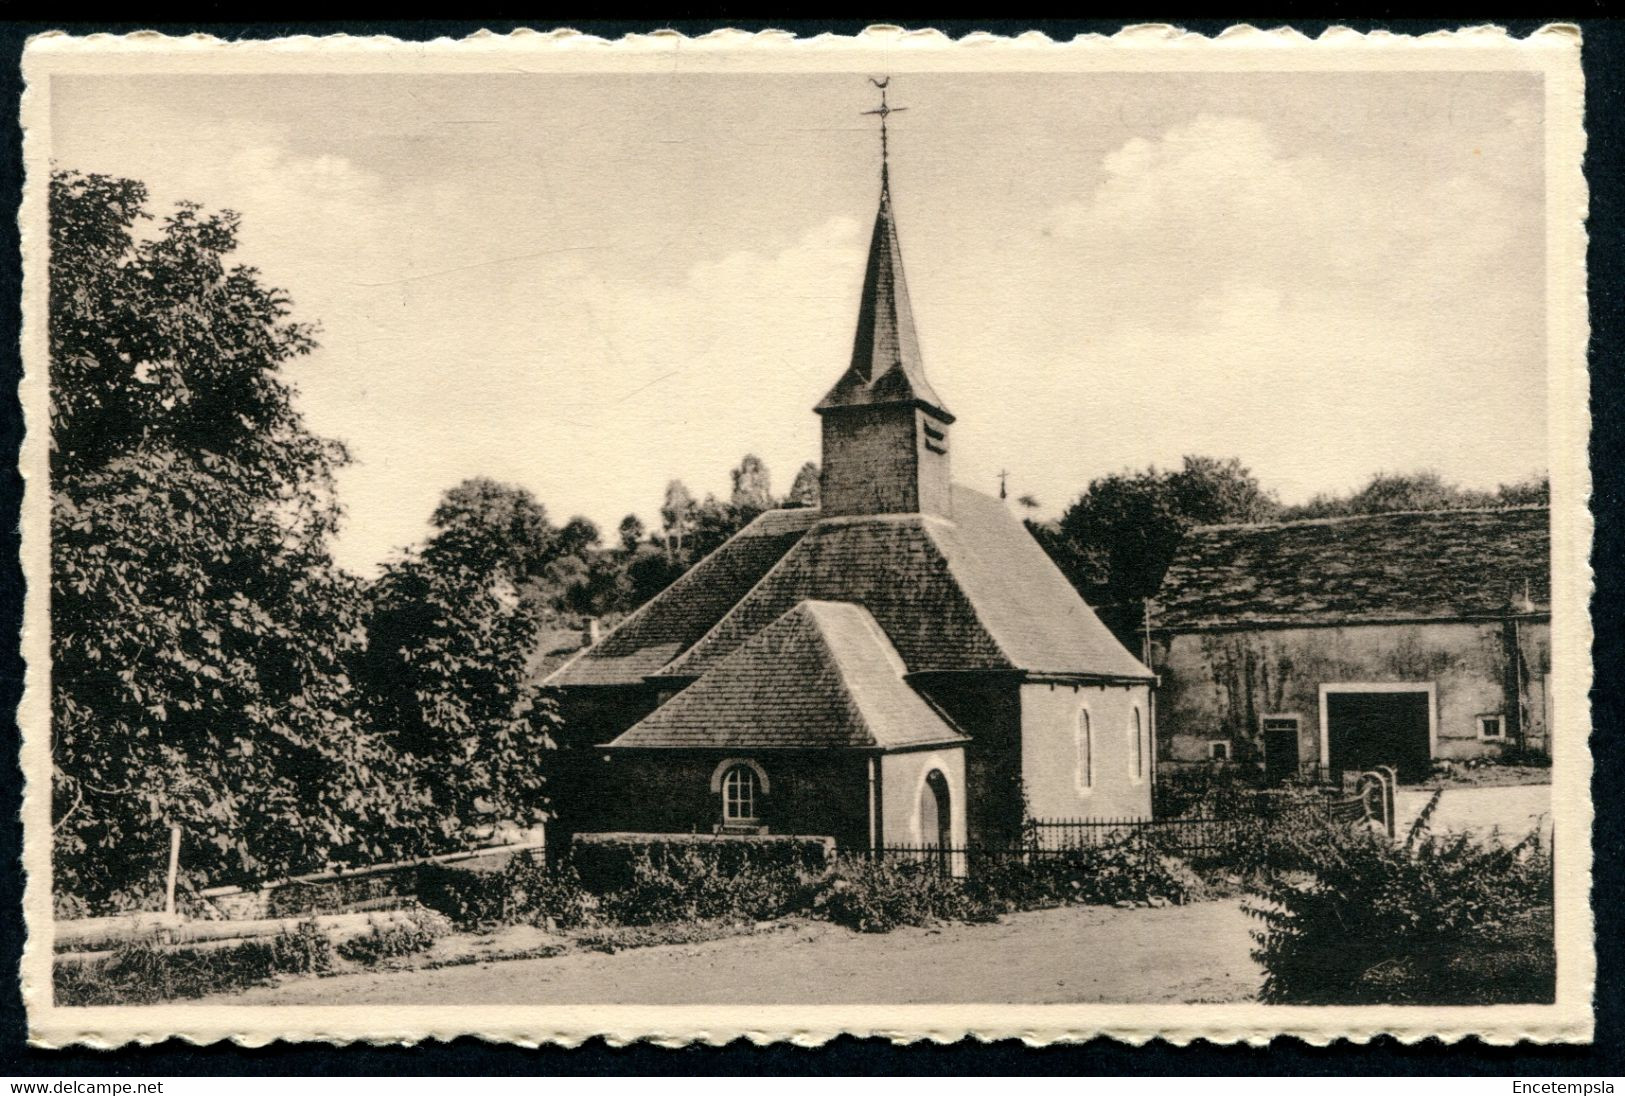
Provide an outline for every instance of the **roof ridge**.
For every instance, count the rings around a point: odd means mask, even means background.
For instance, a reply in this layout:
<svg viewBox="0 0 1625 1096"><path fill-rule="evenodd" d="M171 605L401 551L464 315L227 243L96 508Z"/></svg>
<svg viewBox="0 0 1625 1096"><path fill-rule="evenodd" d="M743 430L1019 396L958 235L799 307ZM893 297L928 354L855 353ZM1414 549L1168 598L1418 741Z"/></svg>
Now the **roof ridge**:
<svg viewBox="0 0 1625 1096"><path fill-rule="evenodd" d="M712 637L732 616L739 606L745 603L785 562L799 544L799 539L765 571L756 580L745 592L730 605L709 628L685 648L675 653L673 657L663 664L655 674L649 675L653 677L674 676L670 672L676 664L682 661L692 652L698 649ZM814 528L823 523L825 519L821 518L808 527L805 533L811 533ZM754 635L740 642L733 650L737 651L752 639ZM793 611L802 603L797 601L786 613ZM713 666L725 660L727 656L714 661ZM682 578L693 573L693 567ZM776 621L769 623L766 627L771 627ZM767 629L763 627L757 634ZM656 597L662 596L657 593Z"/></svg>
<svg viewBox="0 0 1625 1096"><path fill-rule="evenodd" d="M743 537L764 520L767 515L780 511L796 513L804 510L816 513L817 507L779 508L764 510L710 553L692 565L669 584L624 617L595 643L581 649L547 675L542 681L543 685L561 677L578 662L585 659L617 635L627 630L649 613L655 610L655 605L669 594L678 591L699 580L694 577L711 560L716 558L723 548ZM683 655L685 649L661 667L662 671ZM815 520L809 524L807 532L819 522ZM696 640L688 649L692 649L700 641Z"/></svg>
<svg viewBox="0 0 1625 1096"><path fill-rule="evenodd" d="M880 737L868 715L846 676L847 664L832 639L818 611L822 606L852 605L872 620L872 615L852 603L833 602L820 599L804 599L797 602L778 619L782 620L806 606L807 614L812 620L817 643L828 665L834 668L834 685L850 715L876 745L880 744ZM747 650L756 636L751 636L711 668L716 669ZM764 635L776 622L758 632L757 636ZM888 639L885 646L892 647Z"/></svg>
<svg viewBox="0 0 1625 1096"><path fill-rule="evenodd" d="M1550 510L1550 503L1522 503L1497 506L1421 508L1350 514L1330 515L1320 517L1286 519L1256 522L1225 522L1193 525L1189 532L1203 532L1248 529L1267 529L1319 525L1330 525L1408 516L1474 514L1491 514Z"/></svg>

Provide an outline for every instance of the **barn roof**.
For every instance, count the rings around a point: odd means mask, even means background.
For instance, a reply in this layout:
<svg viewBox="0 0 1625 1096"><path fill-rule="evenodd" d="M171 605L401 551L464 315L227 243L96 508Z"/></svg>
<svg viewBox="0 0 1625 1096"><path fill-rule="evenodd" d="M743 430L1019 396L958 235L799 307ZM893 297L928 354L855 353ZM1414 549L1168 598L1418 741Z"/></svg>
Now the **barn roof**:
<svg viewBox="0 0 1625 1096"><path fill-rule="evenodd" d="M978 670L1007 670L1149 680L1153 675L1112 636L1018 520L997 500L955 485L952 519L916 514L829 518L812 528L706 636L662 673L671 676L699 676L799 601L810 600L849 601L863 605L875 617L911 672Z"/></svg>
<svg viewBox="0 0 1625 1096"><path fill-rule="evenodd" d="M630 616L595 645L580 653L545 679L547 684L568 686L636 683L655 673L699 639L773 566L819 517L816 509L801 508L766 511Z"/></svg>
<svg viewBox="0 0 1625 1096"><path fill-rule="evenodd" d="M1265 524L1198 527L1186 535L1155 599L1153 625L1174 630L1269 624L1365 622L1463 618L1502 614L1527 591L1534 612L1549 611L1549 512L1545 505L1494 509L1405 512Z"/></svg>
<svg viewBox="0 0 1625 1096"><path fill-rule="evenodd" d="M613 748L898 748L958 743L966 740L904 681L905 665L872 616L862 607L847 603L801 601L716 664L707 673L608 745Z"/></svg>

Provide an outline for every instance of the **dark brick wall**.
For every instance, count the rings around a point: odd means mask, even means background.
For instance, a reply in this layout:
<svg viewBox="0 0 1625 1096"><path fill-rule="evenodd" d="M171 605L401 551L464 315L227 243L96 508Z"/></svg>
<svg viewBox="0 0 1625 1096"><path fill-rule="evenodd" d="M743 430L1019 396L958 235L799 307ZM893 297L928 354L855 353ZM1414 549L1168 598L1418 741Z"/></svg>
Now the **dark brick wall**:
<svg viewBox="0 0 1625 1096"><path fill-rule="evenodd" d="M602 798L603 752L601 747L647 715L655 706L658 694L653 688L641 686L579 687L560 690L562 726L557 743L559 748L541 762L548 767L550 808L553 816L548 825L549 842L566 841L573 832L597 830L595 804Z"/></svg>
<svg viewBox="0 0 1625 1096"><path fill-rule="evenodd" d="M866 847L868 842L868 790L867 755L854 751L615 751L610 761L597 761L597 793L592 832L709 833L721 820L721 796L710 789L711 778L718 764L728 757L749 758L766 772L770 788L760 808L761 820L771 833L829 836L844 846Z"/></svg>

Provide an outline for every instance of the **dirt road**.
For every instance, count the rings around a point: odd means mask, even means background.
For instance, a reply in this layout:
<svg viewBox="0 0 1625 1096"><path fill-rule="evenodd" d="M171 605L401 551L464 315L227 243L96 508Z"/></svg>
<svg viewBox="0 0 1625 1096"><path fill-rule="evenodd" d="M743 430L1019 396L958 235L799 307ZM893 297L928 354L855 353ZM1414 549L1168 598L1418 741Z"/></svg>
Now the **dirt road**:
<svg viewBox="0 0 1625 1096"><path fill-rule="evenodd" d="M903 929L880 935L859 934L822 922L791 921L750 936L605 954L573 951L553 957L421 970L301 979L207 1002L214 1004L534 1004L801 1003L1208 1002L1253 1000L1261 977L1250 957L1249 921L1233 900L1162 908L1078 907L1013 914L996 924Z"/></svg>

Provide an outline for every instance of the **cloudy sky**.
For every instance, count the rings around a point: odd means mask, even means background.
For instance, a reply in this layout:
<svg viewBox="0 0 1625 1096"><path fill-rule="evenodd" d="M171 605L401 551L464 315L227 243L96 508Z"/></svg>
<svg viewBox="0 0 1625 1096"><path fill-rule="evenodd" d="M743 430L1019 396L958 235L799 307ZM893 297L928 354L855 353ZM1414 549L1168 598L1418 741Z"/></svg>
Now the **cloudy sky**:
<svg viewBox="0 0 1625 1096"><path fill-rule="evenodd" d="M56 166L142 178L159 206L186 197L244 214L241 254L323 327L321 351L292 367L311 426L348 442L358 461L339 481L350 516L338 556L361 572L423 535L437 495L466 476L485 475L529 486L559 520L581 512L610 530L627 511L653 519L668 478L725 495L729 469L747 451L764 457L780 490L819 446L813 405L846 365L878 179L870 86L854 75L514 75L466 76L54 77L52 151ZM1240 457L1288 502L1356 486L1374 471L1431 467L1468 486L1489 486L1546 468L1540 77L1517 74L912 75L894 82L893 189L920 338L932 383L955 414L955 479L995 491L999 469L1055 514L1095 475L1199 453Z"/></svg>

